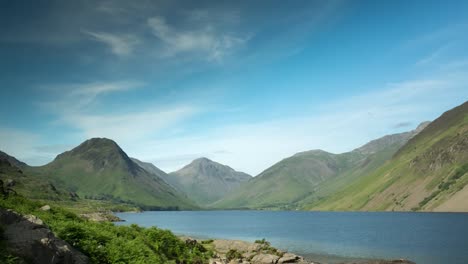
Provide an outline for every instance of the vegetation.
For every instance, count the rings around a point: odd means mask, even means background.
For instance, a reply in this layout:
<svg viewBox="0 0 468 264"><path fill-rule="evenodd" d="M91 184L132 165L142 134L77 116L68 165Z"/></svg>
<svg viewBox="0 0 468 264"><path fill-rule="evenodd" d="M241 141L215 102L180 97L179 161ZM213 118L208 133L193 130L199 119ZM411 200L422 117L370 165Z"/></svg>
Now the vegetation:
<svg viewBox="0 0 468 264"><path fill-rule="evenodd" d="M63 239L88 256L92 263L194 263L206 263L209 256L211 256L211 252L206 250L201 244L195 243L185 243L169 231L160 229L155 227L149 228L143 228L135 225L127 226L117 226L112 223L94 222L88 221L65 209L58 207L53 207L48 211L43 211L39 209L44 203L29 200L21 196L10 196L9 198L0 200L0 207L12 209L21 214L32 214L42 219L51 229L57 236ZM2 259L2 263L8 263L6 260ZM7 254L5 258L10 258Z"/></svg>
<svg viewBox="0 0 468 264"><path fill-rule="evenodd" d="M464 211L468 209L466 203L454 203L451 199L457 192L461 191L468 182L468 166L466 162L468 158L468 140L468 102L445 113L431 123L422 131L396 152L392 159L385 163L380 167L364 175L341 190L332 194L317 202L310 205L307 209L318 210L425 210Z"/></svg>
<svg viewBox="0 0 468 264"><path fill-rule="evenodd" d="M236 250L234 249L230 249L226 254L226 258L228 261L237 259L241 259L242 258L242 254Z"/></svg>
<svg viewBox="0 0 468 264"><path fill-rule="evenodd" d="M271 243L264 238L260 240L255 240L255 243L263 245L262 246L260 250L266 253L271 254L277 255L280 256L282 255L277 249L271 246Z"/></svg>
<svg viewBox="0 0 468 264"><path fill-rule="evenodd" d="M407 132L379 138L353 151L340 154L329 153L321 150L315 150L302 152L281 161L266 170L238 189L217 202L213 206L219 208L258 208L270 210L279 209L283 210L300 209L305 209L318 200L342 189L362 176L374 170L383 164L393 156L397 150L413 136L415 132Z"/></svg>

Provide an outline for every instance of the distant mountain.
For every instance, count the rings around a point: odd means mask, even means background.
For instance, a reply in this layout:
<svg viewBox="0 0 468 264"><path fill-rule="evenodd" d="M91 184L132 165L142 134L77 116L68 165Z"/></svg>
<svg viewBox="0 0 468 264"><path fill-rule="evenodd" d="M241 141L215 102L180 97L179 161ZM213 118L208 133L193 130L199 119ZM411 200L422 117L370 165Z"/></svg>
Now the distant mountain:
<svg viewBox="0 0 468 264"><path fill-rule="evenodd" d="M368 173L342 190L314 203L309 204L306 208L317 210L402 210L445 211L468 211L468 102L442 114L438 119L432 122L417 135L411 139L393 155L392 159L379 168Z"/></svg>
<svg viewBox="0 0 468 264"><path fill-rule="evenodd" d="M41 167L33 167L28 170L39 177L49 179L56 185L77 193L84 198L98 199L129 203L148 209L179 208L194 208L194 204L170 186L157 175L149 172L130 159L127 155L114 141L104 138L94 138L86 141L70 151L65 152L59 155L50 163Z"/></svg>
<svg viewBox="0 0 468 264"><path fill-rule="evenodd" d="M74 200L79 197L75 194L62 189L56 188L51 182L35 177L23 172L23 169L27 167L26 163L22 162L11 156L3 152L0 152L0 180L2 180L5 188L11 188L17 193L33 199L54 200Z"/></svg>
<svg viewBox="0 0 468 264"><path fill-rule="evenodd" d="M18 168L23 168L28 166L27 164L23 162L16 159L15 157L11 156L4 152L0 151L0 160L7 161L12 165Z"/></svg>
<svg viewBox="0 0 468 264"><path fill-rule="evenodd" d="M236 171L228 166L215 162L206 158L200 158L191 162L190 164L175 172L170 173L167 179L169 183L185 193L189 197L200 205L205 206L210 204L220 199L227 193L237 188L242 183L251 179L251 176L245 173Z"/></svg>
<svg viewBox="0 0 468 264"><path fill-rule="evenodd" d="M131 160L137 164L139 166L148 172L159 177L164 180L165 179L168 177L167 173L158 168L153 164L148 162L144 162L139 160L135 158L131 158Z"/></svg>
<svg viewBox="0 0 468 264"><path fill-rule="evenodd" d="M298 153L275 164L261 173L236 191L212 205L217 208L235 208L296 209L337 191L343 188L364 174L377 168L394 155L396 151L412 137L423 129L429 123L425 122L413 131L386 136L372 141L361 147L350 152L335 154L320 150L315 150Z"/></svg>

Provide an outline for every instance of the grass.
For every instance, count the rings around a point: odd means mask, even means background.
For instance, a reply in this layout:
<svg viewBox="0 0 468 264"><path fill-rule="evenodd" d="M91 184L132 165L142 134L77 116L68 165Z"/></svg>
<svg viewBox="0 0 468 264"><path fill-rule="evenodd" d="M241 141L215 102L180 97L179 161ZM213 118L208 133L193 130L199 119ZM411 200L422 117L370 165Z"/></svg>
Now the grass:
<svg viewBox="0 0 468 264"><path fill-rule="evenodd" d="M155 227L149 228L143 228L136 225L126 226L117 226L112 223L105 223L91 222L81 218L71 211L55 206L49 211L43 211L38 209L46 203L37 201L32 201L20 196L13 196L6 199L0 200L0 207L12 209L21 214L32 214L42 219L55 234L88 256L92 263L169 263L184 263L191 264L206 263L212 253L200 244L187 244L167 230L163 230ZM7 263L8 259L0 259L2 263ZM6 255L2 258L12 258Z"/></svg>
<svg viewBox="0 0 468 264"><path fill-rule="evenodd" d="M391 210L395 208L399 210L427 210L433 208L437 204L441 204L462 188L465 181L468 168L467 159L463 138L468 130L468 126L466 110L460 112L445 114L417 136L412 139L394 155L392 159L376 170L364 173L360 178L352 182L340 191L334 193L312 203L305 209L324 210ZM416 189L425 197L418 201L408 199L408 192L414 193ZM417 188L423 183L424 191Z"/></svg>

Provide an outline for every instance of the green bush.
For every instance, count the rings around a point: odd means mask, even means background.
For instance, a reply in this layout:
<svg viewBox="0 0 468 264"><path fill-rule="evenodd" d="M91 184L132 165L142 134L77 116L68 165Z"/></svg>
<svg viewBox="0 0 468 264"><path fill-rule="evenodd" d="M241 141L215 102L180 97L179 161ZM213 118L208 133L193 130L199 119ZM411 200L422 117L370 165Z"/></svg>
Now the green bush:
<svg viewBox="0 0 468 264"><path fill-rule="evenodd" d="M236 250L234 249L230 249L226 254L226 258L228 261L237 259L241 259L242 258L242 254Z"/></svg>
<svg viewBox="0 0 468 264"><path fill-rule="evenodd" d="M255 240L255 243L260 244L264 244L269 246L270 244L270 242L269 242L264 238L260 240Z"/></svg>
<svg viewBox="0 0 468 264"><path fill-rule="evenodd" d="M169 231L160 229L155 227L149 228L143 228L136 225L126 226L117 226L112 223L103 223L93 222L80 218L75 214L58 207L54 207L49 211L43 211L39 210L43 203L28 200L20 196L16 196L0 201L0 207L13 209L19 213L24 214L34 214L43 220L57 236L63 239L88 256L92 263L116 263L120 264L129 263L153 263L158 264L173 263L196 264L206 263L211 254L199 243L188 245ZM0 259L0 263L10 263L3 259Z"/></svg>

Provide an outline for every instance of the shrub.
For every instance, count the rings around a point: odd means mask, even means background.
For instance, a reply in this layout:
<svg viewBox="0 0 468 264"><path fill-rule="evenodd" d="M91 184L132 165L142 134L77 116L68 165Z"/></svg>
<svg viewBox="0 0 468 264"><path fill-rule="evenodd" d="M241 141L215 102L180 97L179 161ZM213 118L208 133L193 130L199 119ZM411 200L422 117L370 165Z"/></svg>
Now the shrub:
<svg viewBox="0 0 468 264"><path fill-rule="evenodd" d="M155 227L149 228L143 228L136 225L126 226L117 226L112 223L102 223L88 221L77 216L77 215L59 207L54 207L49 211L42 211L38 209L45 204L28 200L20 196L15 196L4 200L0 200L0 207L13 209L19 213L24 214L34 214L43 220L57 236L63 239L88 256L92 263L133 263L137 264L150 263L160 264L171 263L197 264L206 263L211 254L200 244L187 245L172 233L167 230L163 230ZM9 263L8 260L0 258L0 263Z"/></svg>
<svg viewBox="0 0 468 264"><path fill-rule="evenodd" d="M230 249L226 254L226 258L228 261L237 259L241 259L242 258L242 254L236 250L234 249Z"/></svg>

